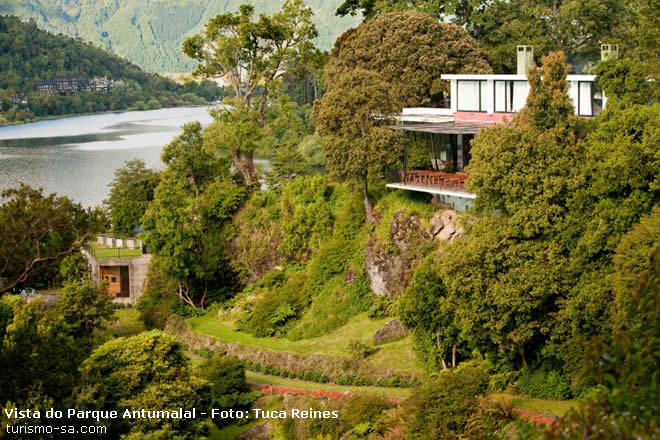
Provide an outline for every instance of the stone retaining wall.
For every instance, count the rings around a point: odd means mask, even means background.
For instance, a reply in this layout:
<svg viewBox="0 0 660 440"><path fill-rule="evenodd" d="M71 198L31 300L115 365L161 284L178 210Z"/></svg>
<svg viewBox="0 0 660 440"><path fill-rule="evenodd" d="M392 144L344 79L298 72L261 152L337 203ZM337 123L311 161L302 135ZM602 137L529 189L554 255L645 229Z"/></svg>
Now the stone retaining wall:
<svg viewBox="0 0 660 440"><path fill-rule="evenodd" d="M171 316L167 323L165 331L181 338L190 350L198 350L204 348L225 353L234 356L239 359L259 364L263 366L268 365L291 372L312 371L328 376L332 380L347 375L369 378L373 380L386 379L393 377L398 377L406 381L421 380L421 378L411 374L390 369L376 368L361 361L314 354L303 354L274 351L237 344L225 343L220 342L209 336L201 335L193 331L187 324L183 318L176 316Z"/></svg>

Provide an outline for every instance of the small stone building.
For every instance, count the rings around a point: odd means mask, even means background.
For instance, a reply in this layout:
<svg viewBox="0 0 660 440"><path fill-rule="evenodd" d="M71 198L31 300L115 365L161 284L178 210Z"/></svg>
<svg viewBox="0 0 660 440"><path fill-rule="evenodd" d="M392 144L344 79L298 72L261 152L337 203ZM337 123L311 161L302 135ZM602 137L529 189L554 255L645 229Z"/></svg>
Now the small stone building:
<svg viewBox="0 0 660 440"><path fill-rule="evenodd" d="M108 282L106 293L114 298L114 302L130 304L136 304L142 293L143 286L146 278L152 254L142 253L138 256L124 257L121 252L117 252L117 257L102 257L101 254L88 247L82 251L89 263L91 276L95 283ZM111 249L132 249L124 247L127 242L133 241L137 245L136 239L119 239L99 236L99 243L103 237L104 243L112 243Z"/></svg>

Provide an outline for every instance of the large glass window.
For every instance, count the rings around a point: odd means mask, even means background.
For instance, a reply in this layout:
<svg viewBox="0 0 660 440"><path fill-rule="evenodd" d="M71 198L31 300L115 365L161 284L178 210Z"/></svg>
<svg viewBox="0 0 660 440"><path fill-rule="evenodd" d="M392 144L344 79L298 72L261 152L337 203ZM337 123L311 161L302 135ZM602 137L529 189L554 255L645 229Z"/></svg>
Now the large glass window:
<svg viewBox="0 0 660 440"><path fill-rule="evenodd" d="M597 90L594 83L589 81L581 82L578 82L578 115L585 116L595 116L601 113L602 107L602 92Z"/></svg>
<svg viewBox="0 0 660 440"><path fill-rule="evenodd" d="M487 95L486 93L487 81L483 80L457 80L458 104L458 111L468 111L485 112L487 107L486 102Z"/></svg>
<svg viewBox="0 0 660 440"><path fill-rule="evenodd" d="M529 85L527 81L498 80L494 81L495 88L494 92L495 102L495 112L502 112L511 113L520 111L524 107L529 91Z"/></svg>

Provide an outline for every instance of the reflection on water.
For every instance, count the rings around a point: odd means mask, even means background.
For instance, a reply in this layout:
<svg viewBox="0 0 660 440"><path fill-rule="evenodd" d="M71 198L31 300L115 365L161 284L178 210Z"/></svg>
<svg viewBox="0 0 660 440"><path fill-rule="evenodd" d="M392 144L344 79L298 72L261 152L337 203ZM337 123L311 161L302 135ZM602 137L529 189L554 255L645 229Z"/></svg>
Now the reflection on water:
<svg viewBox="0 0 660 440"><path fill-rule="evenodd" d="M20 182L43 188L45 193L57 192L87 206L92 206L101 202L108 194L108 184L112 181L114 170L122 166L126 160L143 159L148 167L161 168L160 154L163 147L179 134L184 123L197 121L207 126L212 120L205 107L164 109L149 111L102 114L59 119L0 128L0 190L16 186Z"/></svg>

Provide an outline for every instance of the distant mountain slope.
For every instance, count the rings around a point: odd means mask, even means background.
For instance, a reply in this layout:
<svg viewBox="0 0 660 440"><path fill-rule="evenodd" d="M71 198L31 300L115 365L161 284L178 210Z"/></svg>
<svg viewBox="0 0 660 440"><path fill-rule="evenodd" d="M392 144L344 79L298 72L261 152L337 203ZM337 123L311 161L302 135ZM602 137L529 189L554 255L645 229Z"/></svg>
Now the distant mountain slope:
<svg viewBox="0 0 660 440"><path fill-rule="evenodd" d="M199 31L208 20L218 14L228 11L237 11L240 4L249 3L254 5L258 13L272 14L278 10L284 0L69 0L0 0L0 14L12 14L24 18L34 18L39 26L54 33L63 33L86 40L111 50L150 71L157 72L190 72L194 66L194 62L183 54L181 47L184 40ZM324 49L331 48L336 38L347 29L359 23L360 19L356 17L339 18L333 14L342 0L306 0L307 4L313 8L315 13L314 21L319 29L317 45Z"/></svg>

